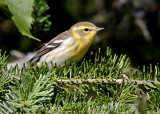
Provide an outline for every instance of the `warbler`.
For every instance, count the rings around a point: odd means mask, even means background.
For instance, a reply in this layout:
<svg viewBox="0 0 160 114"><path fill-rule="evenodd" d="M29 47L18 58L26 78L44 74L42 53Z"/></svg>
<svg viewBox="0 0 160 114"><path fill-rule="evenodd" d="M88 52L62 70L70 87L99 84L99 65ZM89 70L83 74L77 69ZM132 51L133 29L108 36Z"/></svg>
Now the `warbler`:
<svg viewBox="0 0 160 114"><path fill-rule="evenodd" d="M42 48L37 51L35 55L30 61L31 62L37 62L38 65L40 65L44 62L51 65L50 63L56 64L57 67L61 67L65 62L67 65L75 61L80 61L84 56L88 50L92 43L97 32L105 28L101 28L95 26L95 25L89 22L79 22L72 26L71 27L70 29L58 35L54 38L48 42L43 45Z"/></svg>

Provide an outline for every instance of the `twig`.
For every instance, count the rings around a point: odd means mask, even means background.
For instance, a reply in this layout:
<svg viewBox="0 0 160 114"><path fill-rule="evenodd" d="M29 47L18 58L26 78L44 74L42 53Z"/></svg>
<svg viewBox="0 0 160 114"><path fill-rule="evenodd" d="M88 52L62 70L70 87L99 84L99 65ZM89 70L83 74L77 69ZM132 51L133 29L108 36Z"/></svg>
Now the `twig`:
<svg viewBox="0 0 160 114"><path fill-rule="evenodd" d="M154 83L158 85L160 85L160 82L153 81L147 80L149 81L142 80L144 81L140 80L135 80L129 79L131 80L127 79L59 79L61 80L56 80L57 83L63 83L70 84L74 84L89 83L107 83L112 82L121 84L123 82L125 84L127 84L129 82L133 82L135 84L145 84Z"/></svg>
<svg viewBox="0 0 160 114"><path fill-rule="evenodd" d="M6 75L4 76L10 75L2 68L1 67L1 71ZM20 78L15 76L13 78L17 80L20 80ZM8 78L12 78L9 76L8 76Z"/></svg>

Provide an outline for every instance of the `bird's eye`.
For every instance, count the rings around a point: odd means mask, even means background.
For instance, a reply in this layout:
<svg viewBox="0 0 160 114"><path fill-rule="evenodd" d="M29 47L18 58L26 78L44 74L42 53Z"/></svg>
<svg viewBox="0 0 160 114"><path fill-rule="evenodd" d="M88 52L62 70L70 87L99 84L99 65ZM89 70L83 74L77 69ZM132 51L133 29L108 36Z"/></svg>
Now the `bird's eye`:
<svg viewBox="0 0 160 114"><path fill-rule="evenodd" d="M84 29L85 33L86 32L90 30L87 28Z"/></svg>

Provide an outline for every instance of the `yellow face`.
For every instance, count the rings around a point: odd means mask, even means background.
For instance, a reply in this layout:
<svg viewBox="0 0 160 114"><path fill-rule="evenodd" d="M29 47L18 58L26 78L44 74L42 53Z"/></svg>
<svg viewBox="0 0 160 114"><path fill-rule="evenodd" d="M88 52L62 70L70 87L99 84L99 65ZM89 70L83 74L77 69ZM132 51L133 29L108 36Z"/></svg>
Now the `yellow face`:
<svg viewBox="0 0 160 114"><path fill-rule="evenodd" d="M79 40L93 40L95 36L98 31L103 29L104 28L99 28L94 25L94 24L87 22L82 22L78 23L74 25L70 28L70 31L73 37Z"/></svg>

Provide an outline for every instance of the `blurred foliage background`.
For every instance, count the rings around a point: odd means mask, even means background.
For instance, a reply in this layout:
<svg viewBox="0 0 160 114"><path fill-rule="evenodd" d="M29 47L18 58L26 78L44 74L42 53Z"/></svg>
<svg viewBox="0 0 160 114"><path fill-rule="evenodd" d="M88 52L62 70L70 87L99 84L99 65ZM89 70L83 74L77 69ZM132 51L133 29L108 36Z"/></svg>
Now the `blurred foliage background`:
<svg viewBox="0 0 160 114"><path fill-rule="evenodd" d="M10 50L17 50L26 53L30 51L34 51L35 48L40 46L43 43L48 41L54 37L58 34L70 28L70 26L78 22L83 21L87 21L92 22L98 26L105 27L107 30L102 31L96 36L95 41L92 46L90 50L94 51L98 51L100 47L102 51L106 51L106 46L110 46L115 54L127 54L130 58L132 66L135 67L152 63L153 65L160 62L160 46L159 44L160 40L159 36L160 36L160 0L81 0L77 1L73 0L40 0L35 0L34 10L32 15L35 20L33 23L31 32L33 35L41 40L41 42L31 39L21 35L16 27L12 21L0 10L0 47L3 51L7 51L8 55ZM86 58L90 58L89 53L86 56Z"/></svg>

